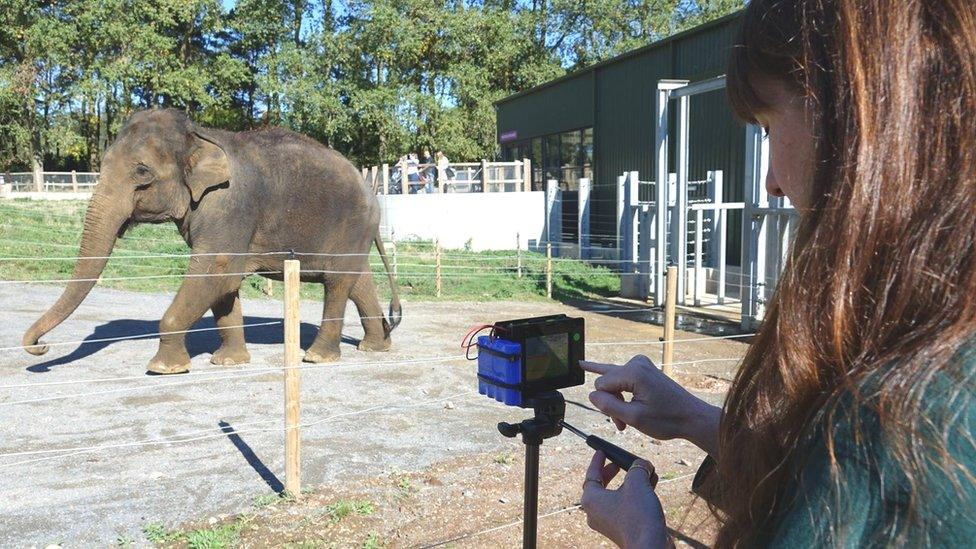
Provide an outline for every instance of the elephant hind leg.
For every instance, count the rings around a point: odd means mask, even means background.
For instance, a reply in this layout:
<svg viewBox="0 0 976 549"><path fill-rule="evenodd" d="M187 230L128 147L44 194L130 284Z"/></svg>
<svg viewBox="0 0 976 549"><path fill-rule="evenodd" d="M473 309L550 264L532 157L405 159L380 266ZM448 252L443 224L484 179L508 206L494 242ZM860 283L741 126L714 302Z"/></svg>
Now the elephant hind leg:
<svg viewBox="0 0 976 549"><path fill-rule="evenodd" d="M303 360L307 362L320 363L337 361L341 355L339 346L345 310L354 279L348 276L332 282L326 289L325 294L322 322L318 333L312 345L306 352Z"/></svg>
<svg viewBox="0 0 976 549"><path fill-rule="evenodd" d="M248 363L251 359L250 355L246 349L243 326L243 318L238 289L219 298L211 307L222 341L220 348L214 352L211 358L211 363L218 365L232 365Z"/></svg>
<svg viewBox="0 0 976 549"><path fill-rule="evenodd" d="M361 275L354 286L350 296L357 308L364 329L365 335L358 348L363 351L388 351L391 347L390 330L378 300L375 282L372 273L367 272Z"/></svg>

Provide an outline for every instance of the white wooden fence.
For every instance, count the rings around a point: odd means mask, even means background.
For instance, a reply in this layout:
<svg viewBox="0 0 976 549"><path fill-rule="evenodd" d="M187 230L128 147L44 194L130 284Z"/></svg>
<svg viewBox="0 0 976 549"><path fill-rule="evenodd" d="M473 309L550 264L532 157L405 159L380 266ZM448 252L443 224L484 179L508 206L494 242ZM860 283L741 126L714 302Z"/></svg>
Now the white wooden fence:
<svg viewBox="0 0 976 549"><path fill-rule="evenodd" d="M52 192L90 193L98 181L99 172L81 172L72 171L68 172L41 172L37 173L29 172L0 173L7 191L16 193L33 192L39 193Z"/></svg>

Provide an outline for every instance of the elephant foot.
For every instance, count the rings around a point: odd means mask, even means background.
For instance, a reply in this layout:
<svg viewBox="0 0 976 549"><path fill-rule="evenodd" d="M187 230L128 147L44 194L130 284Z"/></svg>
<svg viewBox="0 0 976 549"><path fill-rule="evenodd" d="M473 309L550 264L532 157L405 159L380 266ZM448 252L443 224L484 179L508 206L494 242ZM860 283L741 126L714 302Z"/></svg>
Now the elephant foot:
<svg viewBox="0 0 976 549"><path fill-rule="evenodd" d="M304 362L315 363L320 363L335 362L339 360L341 356L341 354L338 348L328 348L325 346L318 346L313 344L305 353L303 360Z"/></svg>
<svg viewBox="0 0 976 549"><path fill-rule="evenodd" d="M370 352L380 352L389 351L392 346L392 341L389 337L381 340L364 339L357 345L358 350Z"/></svg>
<svg viewBox="0 0 976 549"><path fill-rule="evenodd" d="M184 373L188 372L191 364L189 356L184 349L181 353L164 353L160 350L156 355L149 363L147 369L150 373L163 375Z"/></svg>
<svg viewBox="0 0 976 549"><path fill-rule="evenodd" d="M222 346L212 354L210 361L212 364L229 366L248 363L252 360L248 351L243 347L232 347Z"/></svg>

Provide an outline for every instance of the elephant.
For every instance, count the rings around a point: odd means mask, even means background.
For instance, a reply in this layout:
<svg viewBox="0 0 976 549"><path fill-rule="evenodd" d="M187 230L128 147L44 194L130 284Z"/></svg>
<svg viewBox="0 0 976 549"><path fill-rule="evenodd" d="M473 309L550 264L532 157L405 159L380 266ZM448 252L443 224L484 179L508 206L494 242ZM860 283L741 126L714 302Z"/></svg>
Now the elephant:
<svg viewBox="0 0 976 549"><path fill-rule="evenodd" d="M39 339L69 317L91 291L118 240L132 224L173 222L192 251L185 279L159 323L159 347L148 365L148 373L169 374L188 372L191 361L185 345L185 332L210 309L222 342L210 359L216 365L235 365L251 361L245 345L239 288L244 277L251 273L282 281L283 263L292 252L301 262L300 281L322 283L325 288L323 318L317 336L304 355L304 361L318 363L339 360L343 313L350 298L356 306L366 334L358 346L363 351L385 351L391 349L391 334L403 317L395 280L379 233L380 209L375 195L365 186L360 173L344 156L308 137L282 128L232 132L198 126L180 109L153 109L133 112L103 156L100 179L87 206L78 256L72 278L57 301L24 333L23 344L29 353L40 356L48 350ZM391 285L392 295L387 320L380 305L368 260L371 244L377 247Z"/></svg>

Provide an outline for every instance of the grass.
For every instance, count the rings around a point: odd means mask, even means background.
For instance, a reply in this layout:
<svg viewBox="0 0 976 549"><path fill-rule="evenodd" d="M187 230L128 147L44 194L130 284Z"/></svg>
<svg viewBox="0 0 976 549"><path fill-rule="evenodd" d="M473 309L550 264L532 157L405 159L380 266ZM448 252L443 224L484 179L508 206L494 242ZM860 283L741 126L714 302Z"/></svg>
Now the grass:
<svg viewBox="0 0 976 549"><path fill-rule="evenodd" d="M374 532L369 534L369 535L362 545L362 549L378 549L384 546L378 534Z"/></svg>
<svg viewBox="0 0 976 549"><path fill-rule="evenodd" d="M503 453L496 455L493 459L494 463L507 466L513 463L513 458L514 456L510 453Z"/></svg>
<svg viewBox="0 0 976 549"><path fill-rule="evenodd" d="M394 473L393 478L397 489L396 496L401 499L409 496L416 490L412 480L408 475L400 473Z"/></svg>
<svg viewBox="0 0 976 549"><path fill-rule="evenodd" d="M163 545L184 542L189 549L224 549L238 545L240 535L254 518L246 515L241 515L234 522L213 527L193 530L187 532L169 531L162 525L157 523L151 523L144 526L143 532L149 542L155 545Z"/></svg>
<svg viewBox="0 0 976 549"><path fill-rule="evenodd" d="M338 522L347 517L352 515L365 516L371 515L375 512L375 508L372 502L365 500L341 500L326 507L326 512L330 517L333 522Z"/></svg>
<svg viewBox="0 0 976 549"><path fill-rule="evenodd" d="M0 279L14 280L64 279L72 276L86 205L84 201L9 201L0 201L0 257L65 257L59 260L37 261L28 259L0 261ZM466 250L444 250L442 254L442 301L469 300L545 300L545 258L543 254L522 251L523 277L517 277L517 263L515 250L476 252ZM188 258L125 258L142 254L185 254L191 252L172 223L157 225L139 225L132 228L116 244L112 257L102 274L101 286L140 292L174 292L179 288L188 263ZM576 261L555 260L553 264L553 292L556 299L586 299L618 295L619 277L608 269ZM429 241L397 242L398 286L401 296L425 300L437 300L435 278L436 263L434 245ZM266 280L252 275L243 281L241 293L243 297L268 299L264 292ZM388 286L380 257L373 248L370 261L383 302L389 298ZM301 291L303 299L319 300L322 296L322 285L305 283ZM129 280L109 280L116 277L152 276L165 275L169 277ZM280 298L282 286L280 282L272 282L274 298Z"/></svg>

